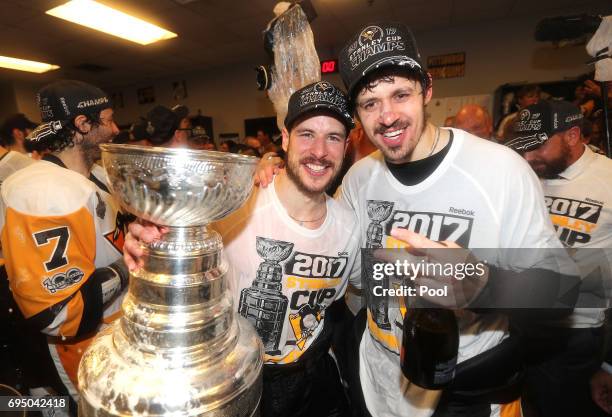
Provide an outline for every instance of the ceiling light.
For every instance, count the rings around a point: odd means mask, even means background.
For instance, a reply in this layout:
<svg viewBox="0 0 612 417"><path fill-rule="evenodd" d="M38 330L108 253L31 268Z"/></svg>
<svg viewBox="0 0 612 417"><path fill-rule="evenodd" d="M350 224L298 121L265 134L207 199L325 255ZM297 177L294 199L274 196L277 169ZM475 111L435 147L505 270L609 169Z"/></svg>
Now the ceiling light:
<svg viewBox="0 0 612 417"><path fill-rule="evenodd" d="M166 39L174 38L178 35L174 33L132 16L91 0L73 0L62 5L46 11L47 14L103 32L108 34L126 39L130 41L145 45Z"/></svg>
<svg viewBox="0 0 612 417"><path fill-rule="evenodd" d="M0 56L0 67L5 68L16 70L32 72L37 73L42 73L60 68L59 66L46 63L39 62L15 58L12 57Z"/></svg>

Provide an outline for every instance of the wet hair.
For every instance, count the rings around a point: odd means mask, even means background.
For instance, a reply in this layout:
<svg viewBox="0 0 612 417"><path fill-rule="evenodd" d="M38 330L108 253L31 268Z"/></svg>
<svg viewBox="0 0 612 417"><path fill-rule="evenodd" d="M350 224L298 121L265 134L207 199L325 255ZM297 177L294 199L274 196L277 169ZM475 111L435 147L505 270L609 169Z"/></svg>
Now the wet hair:
<svg viewBox="0 0 612 417"><path fill-rule="evenodd" d="M380 82L393 82L395 76L403 77L421 84L423 95L431 85L431 80L427 73L420 69L408 67L396 66L391 66L389 67L384 67L378 70L372 72L361 79L354 87L349 98L349 110L354 113L356 109L356 103L357 97L362 90L372 91Z"/></svg>

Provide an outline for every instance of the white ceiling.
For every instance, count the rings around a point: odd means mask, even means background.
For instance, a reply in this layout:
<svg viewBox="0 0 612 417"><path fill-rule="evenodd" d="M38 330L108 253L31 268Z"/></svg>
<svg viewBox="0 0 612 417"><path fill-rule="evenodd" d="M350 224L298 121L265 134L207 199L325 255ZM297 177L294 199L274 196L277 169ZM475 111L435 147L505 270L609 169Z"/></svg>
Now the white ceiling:
<svg viewBox="0 0 612 417"><path fill-rule="evenodd" d="M266 62L261 33L271 18L276 0L98 0L104 3L157 24L178 34L177 38L146 46L139 45L46 15L44 11L63 3L67 0L0 0L0 54L57 64L61 69L47 74L35 75L0 69L0 79L34 80L44 82L59 78L78 78L109 87L131 84L147 79L152 79L239 63L257 64ZM334 55L357 29L368 22L390 20L406 22L415 32L434 30L438 28L471 24L487 20L503 19L538 14L544 16L562 8L600 7L612 9L612 0L311 0L318 16L312 24L318 50ZM83 63L101 65L111 69L100 73L90 73L73 67Z"/></svg>

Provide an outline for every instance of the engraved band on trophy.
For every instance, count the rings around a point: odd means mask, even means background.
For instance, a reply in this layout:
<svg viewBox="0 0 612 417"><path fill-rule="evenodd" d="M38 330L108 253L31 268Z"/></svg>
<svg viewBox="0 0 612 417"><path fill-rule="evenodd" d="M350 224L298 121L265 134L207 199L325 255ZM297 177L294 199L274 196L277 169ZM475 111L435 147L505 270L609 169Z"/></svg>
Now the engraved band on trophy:
<svg viewBox="0 0 612 417"><path fill-rule="evenodd" d="M282 281L283 275L280 263L289 257L293 248L293 243L266 238L256 237L256 248L258 255L264 259L260 264L251 287L242 289L239 305L239 313L253 324L262 340L266 354L271 355L278 355L282 352L278 349L288 303L288 299L282 292Z"/></svg>
<svg viewBox="0 0 612 417"><path fill-rule="evenodd" d="M257 415L262 387L263 346L251 323L236 314L226 280L227 264L221 255L223 246L219 234L205 225L232 213L247 199L252 187L252 176L257 162L257 158L214 152L104 144L102 157L114 197L132 214L169 229L160 240L144 246L143 267L131 274L129 290L123 301L121 318L98 336L84 354L79 367L79 416L166 416L245 417Z"/></svg>

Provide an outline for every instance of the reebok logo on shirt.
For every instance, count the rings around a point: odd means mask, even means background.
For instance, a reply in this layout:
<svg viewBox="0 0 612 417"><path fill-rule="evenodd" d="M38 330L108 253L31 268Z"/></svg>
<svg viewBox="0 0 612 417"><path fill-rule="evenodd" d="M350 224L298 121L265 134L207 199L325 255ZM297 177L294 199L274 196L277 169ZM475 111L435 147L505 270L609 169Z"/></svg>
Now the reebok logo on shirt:
<svg viewBox="0 0 612 417"><path fill-rule="evenodd" d="M453 207L449 207L449 213L462 215L473 216L475 215L475 211L474 210L458 209Z"/></svg>

